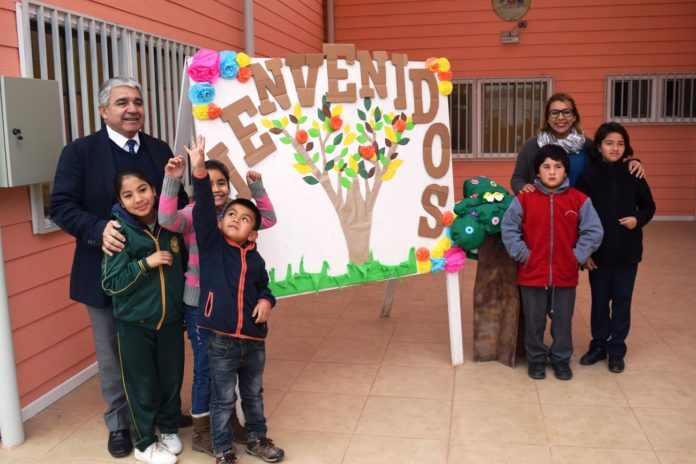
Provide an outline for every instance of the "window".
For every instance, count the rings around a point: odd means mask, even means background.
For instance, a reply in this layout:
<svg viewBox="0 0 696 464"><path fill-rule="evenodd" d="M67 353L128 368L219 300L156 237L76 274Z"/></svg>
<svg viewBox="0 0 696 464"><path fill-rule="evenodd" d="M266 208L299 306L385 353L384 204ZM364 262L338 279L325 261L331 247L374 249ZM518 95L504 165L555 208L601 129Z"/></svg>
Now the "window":
<svg viewBox="0 0 696 464"><path fill-rule="evenodd" d="M662 99L661 118L671 121L692 122L696 122L696 75L683 77L675 76L666 76L661 79L664 95Z"/></svg>
<svg viewBox="0 0 696 464"><path fill-rule="evenodd" d="M62 94L65 118L66 140L70 141L99 130L102 123L98 111L98 89L103 81L114 76L130 76L140 80L145 98L145 121L143 130L173 146L176 130L178 105L185 58L195 53L197 49L190 45L176 42L122 26L25 0L17 5L20 63L23 77L58 80ZM30 187L34 233L46 233L57 229L48 216L48 198L51 187L47 184L37 184Z"/></svg>
<svg viewBox="0 0 696 464"><path fill-rule="evenodd" d="M607 118L618 122L659 124L664 123L696 123L696 75L680 74L657 74L653 75L633 75L607 76Z"/></svg>
<svg viewBox="0 0 696 464"><path fill-rule="evenodd" d="M508 159L515 156L525 141L536 133L543 119L544 105L551 92L551 78L489 78L454 82L454 89L449 99L453 158L458 159Z"/></svg>

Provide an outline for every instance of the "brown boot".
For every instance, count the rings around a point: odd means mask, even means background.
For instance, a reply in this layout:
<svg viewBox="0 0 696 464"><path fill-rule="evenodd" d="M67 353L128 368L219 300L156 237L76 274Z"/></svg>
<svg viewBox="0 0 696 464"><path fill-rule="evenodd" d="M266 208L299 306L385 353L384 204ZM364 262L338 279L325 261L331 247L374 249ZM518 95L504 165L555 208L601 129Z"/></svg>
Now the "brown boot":
<svg viewBox="0 0 696 464"><path fill-rule="evenodd" d="M192 450L205 453L213 457L215 457L212 447L212 444L210 434L210 417L209 413L204 415L196 416L192 417L193 422L192 445Z"/></svg>
<svg viewBox="0 0 696 464"><path fill-rule="evenodd" d="M241 444L247 444L249 440L248 434L244 426L240 422L237 416L236 409L234 409L231 417L230 422L233 428L234 434L234 442Z"/></svg>

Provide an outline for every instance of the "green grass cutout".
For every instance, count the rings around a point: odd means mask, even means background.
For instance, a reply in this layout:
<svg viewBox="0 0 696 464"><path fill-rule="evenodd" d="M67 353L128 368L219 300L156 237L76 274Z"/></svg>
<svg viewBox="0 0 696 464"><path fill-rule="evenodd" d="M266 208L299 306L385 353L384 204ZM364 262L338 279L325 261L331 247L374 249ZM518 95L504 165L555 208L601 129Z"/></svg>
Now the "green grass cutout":
<svg viewBox="0 0 696 464"><path fill-rule="evenodd" d="M333 276L329 274L329 266L327 262L323 262L321 271L317 273L309 273L304 270L303 258L301 259L298 272L292 273L292 265L288 263L287 278L281 281L275 281L275 267L269 271L270 282L269 287L275 297L279 297L312 292L333 288L340 288L370 282L385 280L410 275L417 273L415 254L415 246L409 250L408 260L396 265L385 265L374 259L371 251L369 261L361 265L356 265L348 262L346 274Z"/></svg>

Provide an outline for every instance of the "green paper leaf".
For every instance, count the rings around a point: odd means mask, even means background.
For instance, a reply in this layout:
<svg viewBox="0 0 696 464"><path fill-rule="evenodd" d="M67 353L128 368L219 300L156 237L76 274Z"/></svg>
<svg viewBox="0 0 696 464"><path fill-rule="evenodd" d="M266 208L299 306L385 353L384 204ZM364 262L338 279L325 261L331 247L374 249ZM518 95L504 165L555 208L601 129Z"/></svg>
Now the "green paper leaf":
<svg viewBox="0 0 696 464"><path fill-rule="evenodd" d="M379 154L378 157L379 162L384 166L386 166L387 165L389 161L383 154Z"/></svg>
<svg viewBox="0 0 696 464"><path fill-rule="evenodd" d="M325 151L328 154L330 154L334 152L336 147L334 147L336 146L331 144L326 146Z"/></svg>
<svg viewBox="0 0 696 464"><path fill-rule="evenodd" d="M408 138L401 138L398 143L400 144L398 145L405 145L409 143L410 139Z"/></svg>
<svg viewBox="0 0 696 464"><path fill-rule="evenodd" d="M391 125L392 124L392 120L390 116L389 115L385 113L383 116L383 121L386 123Z"/></svg>
<svg viewBox="0 0 696 464"><path fill-rule="evenodd" d="M282 124L280 120L274 119L276 120L272 120L272 124L277 128L283 128Z"/></svg>
<svg viewBox="0 0 696 464"><path fill-rule="evenodd" d="M284 136L279 139L283 144L290 144L292 141L292 139Z"/></svg>
<svg viewBox="0 0 696 464"><path fill-rule="evenodd" d="M296 152L295 151L294 156L296 160L299 164L307 164L307 163L304 157L299 153Z"/></svg>
<svg viewBox="0 0 696 464"><path fill-rule="evenodd" d="M414 128L415 124L411 121L409 121L406 125L406 129L408 130L412 130Z"/></svg>
<svg viewBox="0 0 696 464"><path fill-rule="evenodd" d="M349 149L349 147L344 147L341 151L341 152L340 156L343 157L348 153Z"/></svg>
<svg viewBox="0 0 696 464"><path fill-rule="evenodd" d="M311 137L315 138L319 136L319 132L318 130L314 128L310 128L308 131L308 133Z"/></svg>
<svg viewBox="0 0 696 464"><path fill-rule="evenodd" d="M369 110L371 106L371 99L369 98L365 98L363 104L364 102L364 107L367 109L365 110Z"/></svg>
<svg viewBox="0 0 696 464"><path fill-rule="evenodd" d="M307 119L307 116L303 115L299 120L299 124L303 124Z"/></svg>
<svg viewBox="0 0 696 464"><path fill-rule="evenodd" d="M356 138L356 139L359 143L363 144L367 142L368 139L367 138L365 135L361 135Z"/></svg>
<svg viewBox="0 0 696 464"><path fill-rule="evenodd" d="M383 127L383 123L381 122L379 122L375 124L374 129L376 131L380 131L382 128Z"/></svg>
<svg viewBox="0 0 696 464"><path fill-rule="evenodd" d="M357 110L359 118L363 121L367 120L366 119L366 113L359 109Z"/></svg>
<svg viewBox="0 0 696 464"><path fill-rule="evenodd" d="M362 158L361 157L359 153L354 153L352 156L352 158L356 161L357 161Z"/></svg>
<svg viewBox="0 0 696 464"><path fill-rule="evenodd" d="M379 121L381 117L382 114L380 109L378 106L375 108L374 117L375 121Z"/></svg>
<svg viewBox="0 0 696 464"><path fill-rule="evenodd" d="M355 170L351 168L346 168L344 172L346 176L351 177L351 178L356 177L357 174Z"/></svg>
<svg viewBox="0 0 696 464"><path fill-rule="evenodd" d="M321 108L317 108L317 111L318 117L321 121L325 121L326 117L322 111Z"/></svg>
<svg viewBox="0 0 696 464"><path fill-rule="evenodd" d="M362 123L358 123L357 125L356 123L356 128L359 133L363 134L365 133L365 129L363 124Z"/></svg>
<svg viewBox="0 0 696 464"><path fill-rule="evenodd" d="M334 139L333 144L335 145L339 145L341 142L343 138L343 133L339 133Z"/></svg>
<svg viewBox="0 0 696 464"><path fill-rule="evenodd" d="M314 154L312 158L312 162L316 164L318 162L319 158L319 152L318 152Z"/></svg>
<svg viewBox="0 0 696 464"><path fill-rule="evenodd" d="M339 170L344 168L343 167L345 166L345 162L343 160L339 160L337 164Z"/></svg>
<svg viewBox="0 0 696 464"><path fill-rule="evenodd" d="M329 160L325 165L324 169L325 171L329 171L329 170L333 169L334 164L334 160L332 159L333 160Z"/></svg>
<svg viewBox="0 0 696 464"><path fill-rule="evenodd" d="M343 186L347 189L351 188L351 184L350 180L345 177L340 177L340 181Z"/></svg>
<svg viewBox="0 0 696 464"><path fill-rule="evenodd" d="M311 185L315 185L319 183L319 181L313 176L306 176L302 178L307 184Z"/></svg>

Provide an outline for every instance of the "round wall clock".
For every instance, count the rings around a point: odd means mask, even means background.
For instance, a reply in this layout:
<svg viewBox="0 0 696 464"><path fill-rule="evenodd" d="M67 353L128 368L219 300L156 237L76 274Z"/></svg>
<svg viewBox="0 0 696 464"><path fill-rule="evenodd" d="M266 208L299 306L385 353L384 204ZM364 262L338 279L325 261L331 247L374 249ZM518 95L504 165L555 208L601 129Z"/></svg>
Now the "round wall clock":
<svg viewBox="0 0 696 464"><path fill-rule="evenodd" d="M507 21L516 21L525 15L530 8L531 0L492 0L492 7L496 14L501 18Z"/></svg>

